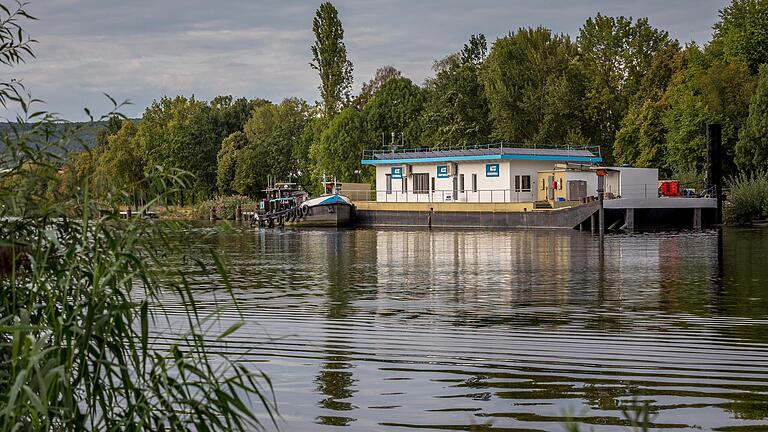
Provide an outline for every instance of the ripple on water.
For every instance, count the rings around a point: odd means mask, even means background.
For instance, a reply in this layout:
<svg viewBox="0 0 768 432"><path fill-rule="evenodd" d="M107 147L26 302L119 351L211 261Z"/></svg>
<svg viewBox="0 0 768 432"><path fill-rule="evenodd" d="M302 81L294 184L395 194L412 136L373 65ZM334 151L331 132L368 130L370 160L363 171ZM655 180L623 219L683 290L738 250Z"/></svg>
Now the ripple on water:
<svg viewBox="0 0 768 432"><path fill-rule="evenodd" d="M599 432L628 425L620 410L648 403L655 427L673 431L768 426L768 269L758 261L768 253L768 233L726 231L722 271L718 265L716 233L674 233L608 237L602 260L593 237L576 232L539 231L475 232L372 230L243 230L233 233L208 230L209 237L193 231L189 238L197 242L191 250L205 260L206 247L214 247L230 264L231 295L219 278L199 271L193 278L198 306L206 312L221 308L221 329L241 316L246 323L241 330L222 341L210 337L211 348L266 372L273 379L285 430L330 430L345 426L353 430L563 430L562 425L570 416ZM173 316L182 314L184 305L169 297L162 305ZM158 345L171 343L173 330L157 328ZM236 298L240 313L231 305L231 297Z"/></svg>

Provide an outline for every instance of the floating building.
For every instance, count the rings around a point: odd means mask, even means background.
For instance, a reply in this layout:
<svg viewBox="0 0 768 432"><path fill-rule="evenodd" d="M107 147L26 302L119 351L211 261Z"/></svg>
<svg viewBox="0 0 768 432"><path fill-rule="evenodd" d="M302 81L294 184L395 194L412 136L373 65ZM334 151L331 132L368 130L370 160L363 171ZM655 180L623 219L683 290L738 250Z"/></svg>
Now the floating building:
<svg viewBox="0 0 768 432"><path fill-rule="evenodd" d="M550 170L557 164L580 164L587 167L602 162L602 158L587 149L522 148L506 146L501 144L463 148L435 149L409 149L398 151L377 150L365 152L362 164L376 166L376 202L463 202L486 203L531 203L537 200L537 187L542 179L541 171ZM595 173L589 173L593 178Z"/></svg>
<svg viewBox="0 0 768 432"><path fill-rule="evenodd" d="M690 198L682 199L659 197L658 169L648 168L616 167L601 167L603 160L598 149L583 148L548 148L526 147L500 143L488 145L456 148L432 149L365 150L361 164L376 167L376 189L369 200L356 201L356 221L362 225L526 228L540 227L553 228L594 228L597 203L598 171L604 179L607 224L630 231L639 223L653 227L665 226L669 221L681 226L700 228L713 220L714 198Z"/></svg>

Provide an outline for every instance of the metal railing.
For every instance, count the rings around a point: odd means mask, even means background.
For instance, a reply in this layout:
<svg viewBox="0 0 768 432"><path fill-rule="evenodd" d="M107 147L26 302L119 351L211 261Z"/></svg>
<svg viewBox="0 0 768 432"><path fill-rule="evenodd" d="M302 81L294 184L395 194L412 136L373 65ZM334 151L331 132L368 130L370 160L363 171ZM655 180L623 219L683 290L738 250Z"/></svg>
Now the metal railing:
<svg viewBox="0 0 768 432"><path fill-rule="evenodd" d="M653 184L640 184L636 185L621 185L621 194L609 187L606 187L606 193L612 194L614 198L633 198L637 199L654 198L662 197L659 187ZM715 194L713 190L707 189L703 189L683 188L681 184L681 195L674 197L675 198L692 198L713 197Z"/></svg>
<svg viewBox="0 0 768 432"><path fill-rule="evenodd" d="M553 150L564 150L568 152L583 151L588 151L601 158L601 150L599 146L595 146L560 144L515 143L502 141L494 143L476 145L464 146L432 147L421 147L386 149L371 149L363 150L363 160L375 160L377 155L413 153L419 152L440 151L488 150L495 149L502 151L506 148L525 149L533 150L532 154L535 155L538 151Z"/></svg>
<svg viewBox="0 0 768 432"><path fill-rule="evenodd" d="M387 191L383 190L371 191L370 197L369 201L384 202L403 202L420 203L443 202L478 203L533 202L536 197L536 191L517 191L509 189L488 189L484 190L467 190L463 191L443 190L426 191L418 193L412 190L405 192L398 190Z"/></svg>

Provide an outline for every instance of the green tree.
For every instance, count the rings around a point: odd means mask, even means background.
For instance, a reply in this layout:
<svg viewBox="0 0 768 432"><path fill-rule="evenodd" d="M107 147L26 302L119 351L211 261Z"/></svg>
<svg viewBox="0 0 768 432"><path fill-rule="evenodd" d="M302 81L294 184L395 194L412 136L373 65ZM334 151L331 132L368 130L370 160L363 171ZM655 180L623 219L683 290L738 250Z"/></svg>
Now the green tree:
<svg viewBox="0 0 768 432"><path fill-rule="evenodd" d="M685 70L675 76L667 94L669 106L662 116L664 125L667 130L666 147L668 165L672 172L689 172L704 173L706 166L706 146L703 127L705 123L721 123L723 128L723 167L725 175L735 173L735 149L740 130L748 114L750 97L753 91L754 81L745 62L738 59L727 62L707 54L694 46L685 51L686 61Z"/></svg>
<svg viewBox="0 0 768 432"><path fill-rule="evenodd" d="M103 128L99 130L96 136L96 142L98 146L105 146L108 141L108 137L117 133L121 129L123 121L122 118L116 115L112 115L114 116L110 116Z"/></svg>
<svg viewBox="0 0 768 432"><path fill-rule="evenodd" d="M114 189L121 189L129 192L129 196L124 198L124 202L138 205L138 193L141 189L141 183L144 178L144 161L135 140L137 128L132 121L125 120L117 133L108 137L108 142L98 160L94 176L98 192L100 188L102 193Z"/></svg>
<svg viewBox="0 0 768 432"><path fill-rule="evenodd" d="M243 98L234 99L232 96L218 96L211 101L210 104L213 118L222 140L229 136L235 132L243 130L246 123L250 117L253 110L260 106L271 103L267 100L258 98L250 100Z"/></svg>
<svg viewBox="0 0 768 432"><path fill-rule="evenodd" d="M488 54L484 35L473 35L459 55L452 55L434 65L436 76L428 80L425 86L425 92L427 96L422 122L424 131L422 142L430 147L480 144L488 142L491 133L490 108L479 75L479 66Z"/></svg>
<svg viewBox="0 0 768 432"><path fill-rule="evenodd" d="M663 114L662 121L667 131L666 136L665 150L667 157L667 167L674 172L693 172L700 173L704 171L706 166L706 146L703 127L710 119L705 105L701 97L696 94L691 83L683 81L674 84L669 93L669 108Z"/></svg>
<svg viewBox="0 0 768 432"><path fill-rule="evenodd" d="M682 71L684 57L681 53L678 45L672 44L658 52L653 61L649 72L644 76L639 90L634 96L627 115L622 119L620 130L617 134L613 149L613 155L617 163L634 165L641 167L657 167L662 168L666 167L665 148L667 130L662 120L662 114L668 109L667 90L674 76Z"/></svg>
<svg viewBox="0 0 768 432"><path fill-rule="evenodd" d="M344 31L336 9L330 2L324 2L319 7L313 20L313 31L315 38L315 43L310 47L313 59L310 64L313 69L317 70L320 76L321 84L319 88L323 102L324 112L327 117L332 117L349 101L351 93L353 65L347 58L347 51L343 41Z"/></svg>
<svg viewBox="0 0 768 432"><path fill-rule="evenodd" d="M178 96L173 99L166 97L152 103L145 111L137 132L137 140L149 169L157 166L182 169L194 175L195 180L190 190L196 198L203 199L212 195L216 187L216 158L220 147L221 141L209 106L204 102L182 96Z"/></svg>
<svg viewBox="0 0 768 432"><path fill-rule="evenodd" d="M360 94L355 99L353 105L359 109L363 109L373 96L389 79L402 78L402 72L390 65L378 68L373 77L367 82L363 84Z"/></svg>
<svg viewBox="0 0 768 432"><path fill-rule="evenodd" d="M235 134L226 140L220 153L219 166L219 176L220 186L229 182L230 187L225 189L227 193L236 192L243 195L256 196L266 187L268 177L272 177L273 181L284 181L296 179L299 173L298 163L294 157L295 147L301 146L301 138L305 127L309 119L309 107L305 101L295 98L288 98L278 105L264 104L255 109L245 125L243 136Z"/></svg>
<svg viewBox="0 0 768 432"><path fill-rule="evenodd" d="M310 155L313 161L316 176L327 175L336 177L341 181L348 181L356 178L355 171L362 170L360 161L364 148L374 140L367 131L365 116L359 111L353 108L345 108L329 124L327 128L321 134L319 141L315 142L310 149Z"/></svg>
<svg viewBox="0 0 768 432"><path fill-rule="evenodd" d="M615 161L620 164L628 164L640 167L651 167L656 168L664 166L664 146L667 131L662 120L662 115L666 106L662 103L651 100L645 100L642 104L633 106L622 122L622 126L617 135L614 150Z"/></svg>
<svg viewBox="0 0 768 432"><path fill-rule="evenodd" d="M581 135L582 119L583 79L575 62L579 51L567 35L555 35L548 29L540 27L535 29L521 29L495 42L488 57L480 68L480 74L489 103L494 138L515 142L564 143L568 137Z"/></svg>
<svg viewBox="0 0 768 432"><path fill-rule="evenodd" d="M469 42L464 45L462 51L458 54L462 65L471 65L477 67L484 61L488 53L486 38L484 34L471 35Z"/></svg>
<svg viewBox="0 0 768 432"><path fill-rule="evenodd" d="M721 45L725 56L732 58L740 58L746 61L750 69L753 73L757 72L760 64L768 63L768 0L732 0L731 4L720 11L720 21L714 25L713 43Z"/></svg>
<svg viewBox="0 0 768 432"><path fill-rule="evenodd" d="M63 178L64 187L69 188L75 187L81 185L86 185L93 190L94 186L93 178L97 167L99 157L103 151L104 147L99 147L94 148L78 152L71 153L68 157L68 164L66 165Z"/></svg>
<svg viewBox="0 0 768 432"><path fill-rule="evenodd" d="M422 131L420 119L424 104L424 97L422 89L407 78L393 78L384 83L365 107L363 111L369 133L377 138L384 137L388 141L391 133L395 133L399 143L403 143L406 147L418 146Z"/></svg>
<svg viewBox="0 0 768 432"><path fill-rule="evenodd" d="M744 126L741 130L736 148L736 152L738 167L743 170L754 171L765 170L768 165L768 65L760 65L759 79L756 91L752 97L749 109L749 115Z"/></svg>
<svg viewBox="0 0 768 432"><path fill-rule="evenodd" d="M322 134L329 124L327 119L311 112L308 122L299 138L298 145L294 146L293 155L297 165L297 181L303 188L311 193L318 193L321 189L320 184L315 176L316 173L313 160L311 156L311 147L319 145Z"/></svg>
<svg viewBox="0 0 768 432"><path fill-rule="evenodd" d="M245 148L248 143L246 135L241 131L236 131L223 140L221 147L217 155L217 184L218 192L223 195L231 195L234 191L232 186L235 176L236 165L240 157L241 150Z"/></svg>
<svg viewBox="0 0 768 432"><path fill-rule="evenodd" d="M580 64L587 79L584 108L592 124L590 128L594 143L600 145L604 155L611 157L613 144L621 123L628 111L631 99L639 90L644 77L649 71L656 53L677 42L670 39L668 33L650 26L646 17L635 21L630 17L610 17L599 14L595 17L588 18L581 29L577 40L580 54Z"/></svg>
<svg viewBox="0 0 768 432"><path fill-rule="evenodd" d="M234 167L234 174L231 185L231 190L239 194L247 196L258 196L267 184L266 162L264 159L264 154L260 153L257 149L251 146L247 146L238 152L238 158Z"/></svg>

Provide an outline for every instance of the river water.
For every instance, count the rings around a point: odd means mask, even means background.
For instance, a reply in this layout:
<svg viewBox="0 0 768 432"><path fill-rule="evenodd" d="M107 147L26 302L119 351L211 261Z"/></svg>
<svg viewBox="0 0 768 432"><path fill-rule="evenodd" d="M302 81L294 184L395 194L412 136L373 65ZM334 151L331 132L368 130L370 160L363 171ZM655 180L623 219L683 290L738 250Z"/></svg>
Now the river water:
<svg viewBox="0 0 768 432"><path fill-rule="evenodd" d="M622 409L636 409L647 402L654 427L665 430L768 430L768 230L725 230L721 240L723 253L718 260L718 235L715 231L607 236L602 257L595 237L575 231L456 231L247 229L203 226L189 230L196 243L192 252L207 260L206 248L216 249L230 266L230 281L246 325L214 348L270 375L281 415L280 429L289 431L340 430L370 431L449 430L561 431L570 416L578 420L583 430L628 430ZM224 320L236 318L221 278L198 274L193 278L197 300L208 310L225 305ZM183 305L166 304L173 314Z"/></svg>

